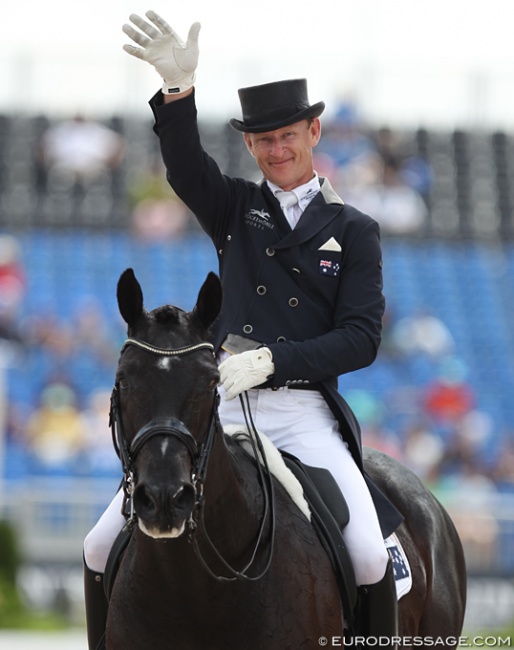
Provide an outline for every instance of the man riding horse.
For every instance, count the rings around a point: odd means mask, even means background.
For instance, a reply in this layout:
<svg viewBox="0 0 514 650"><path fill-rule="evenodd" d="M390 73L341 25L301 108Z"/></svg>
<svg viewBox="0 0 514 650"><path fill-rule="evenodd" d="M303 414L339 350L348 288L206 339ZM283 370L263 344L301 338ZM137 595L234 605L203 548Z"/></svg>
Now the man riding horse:
<svg viewBox="0 0 514 650"><path fill-rule="evenodd" d="M314 169L313 150L320 138L324 102L309 104L305 79L292 79L239 89L243 119L232 119L229 124L241 134L264 177L259 183L228 177L202 148L198 131L194 87L200 25L195 23L183 43L173 29L153 11L146 14L148 21L134 15L129 18L138 29L126 24L122 30L140 46L124 45L125 51L152 64L163 79L163 87L150 102L169 182L179 197L188 205L216 247L223 290L223 306L213 331L221 378L220 418L224 426L243 422L242 405L236 397L246 392L255 425L279 447L311 466L324 467L331 471L348 503L351 519L343 535L353 563L369 636L391 638L397 636L397 599L391 562L383 541L401 523L401 516L363 470L360 429L353 413L337 389L338 377L372 364L380 343L384 299L382 293L382 261L378 223L345 202ZM90 648L95 648L105 621L101 577L114 537L123 524L119 494L85 541L86 593Z"/></svg>

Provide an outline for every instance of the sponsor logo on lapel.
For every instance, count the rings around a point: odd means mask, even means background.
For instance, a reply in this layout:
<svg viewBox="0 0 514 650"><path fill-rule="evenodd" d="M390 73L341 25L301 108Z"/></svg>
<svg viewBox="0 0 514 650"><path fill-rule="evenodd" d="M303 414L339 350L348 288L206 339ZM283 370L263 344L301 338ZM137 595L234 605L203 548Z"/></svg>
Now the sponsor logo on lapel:
<svg viewBox="0 0 514 650"><path fill-rule="evenodd" d="M326 259L320 259L319 264L319 273L326 276L333 277L338 277L340 269L340 263L338 262Z"/></svg>
<svg viewBox="0 0 514 650"><path fill-rule="evenodd" d="M245 215L245 220L246 224L257 228L261 230L266 229L274 229L274 224L270 222L271 216L265 210L251 209Z"/></svg>

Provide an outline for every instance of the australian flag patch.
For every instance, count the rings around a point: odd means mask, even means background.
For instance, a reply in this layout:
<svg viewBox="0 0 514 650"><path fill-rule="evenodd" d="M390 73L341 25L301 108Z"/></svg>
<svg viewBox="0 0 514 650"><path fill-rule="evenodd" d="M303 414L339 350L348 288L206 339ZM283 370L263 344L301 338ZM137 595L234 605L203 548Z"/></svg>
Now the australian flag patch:
<svg viewBox="0 0 514 650"><path fill-rule="evenodd" d="M394 532L390 537L385 540L385 545L389 553L392 563L394 574L398 601L404 595L409 592L412 586L412 575L408 559L397 535Z"/></svg>
<svg viewBox="0 0 514 650"><path fill-rule="evenodd" d="M319 264L319 272L320 274L332 277L338 277L340 269L340 263L330 260L324 259L320 259Z"/></svg>

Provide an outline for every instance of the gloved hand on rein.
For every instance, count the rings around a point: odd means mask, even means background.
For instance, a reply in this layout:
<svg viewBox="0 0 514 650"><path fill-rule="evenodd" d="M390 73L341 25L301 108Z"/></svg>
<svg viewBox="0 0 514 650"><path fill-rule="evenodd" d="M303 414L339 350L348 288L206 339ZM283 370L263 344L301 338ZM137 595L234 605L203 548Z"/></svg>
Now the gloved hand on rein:
<svg viewBox="0 0 514 650"><path fill-rule="evenodd" d="M226 391L226 399L230 400L247 390L263 383L274 374L274 364L272 360L272 354L269 348L263 347L256 350L248 351L233 355L220 364L219 368L221 381Z"/></svg>
<svg viewBox="0 0 514 650"><path fill-rule="evenodd" d="M136 47L132 45L124 45L123 49L130 54L152 64L164 80L162 90L163 94L175 94L184 92L193 86L199 57L198 38L201 25L196 21L190 28L187 40L185 44L177 34L159 15L152 11L148 11L145 15L154 26L136 14L130 14L130 21L142 31L137 31L130 25L124 24L122 30L127 35L141 47Z"/></svg>

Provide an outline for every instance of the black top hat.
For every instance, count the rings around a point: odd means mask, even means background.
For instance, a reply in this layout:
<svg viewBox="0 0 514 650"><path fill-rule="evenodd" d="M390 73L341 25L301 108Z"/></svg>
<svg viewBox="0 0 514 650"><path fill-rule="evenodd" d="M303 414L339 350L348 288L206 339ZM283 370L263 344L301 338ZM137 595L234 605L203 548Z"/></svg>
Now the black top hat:
<svg viewBox="0 0 514 650"><path fill-rule="evenodd" d="M244 120L230 119L230 125L238 131L252 133L260 133L278 129L311 117L318 117L325 109L325 102L319 102L311 106L308 101L307 88L307 81L303 79L294 79L243 88L238 90Z"/></svg>

